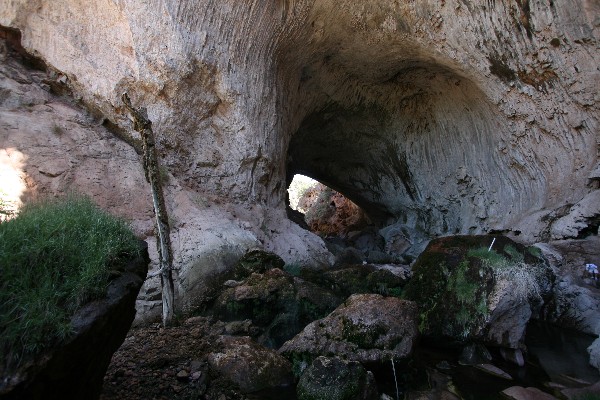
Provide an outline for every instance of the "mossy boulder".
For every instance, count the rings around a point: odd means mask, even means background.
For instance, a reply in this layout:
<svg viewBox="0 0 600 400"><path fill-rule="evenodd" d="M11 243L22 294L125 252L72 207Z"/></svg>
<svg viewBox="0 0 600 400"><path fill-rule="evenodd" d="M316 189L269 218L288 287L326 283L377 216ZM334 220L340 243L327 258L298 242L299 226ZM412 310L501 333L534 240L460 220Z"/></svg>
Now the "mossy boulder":
<svg viewBox="0 0 600 400"><path fill-rule="evenodd" d="M390 296L399 296L411 277L411 269L407 266L395 264L355 264L335 267L324 271L301 270L300 276L304 279L314 283L322 287L330 288L335 293L345 298L353 294L359 294L372 293Z"/></svg>
<svg viewBox="0 0 600 400"><path fill-rule="evenodd" d="M526 325L533 312L538 310L551 284L551 274L547 264L538 252L502 236L451 236L433 240L415 262L413 269L413 277L404 290L404 297L419 303L419 328L421 333L437 342L462 343L477 340L487 344L517 348L522 340ZM493 240L494 245L488 250Z"/></svg>
<svg viewBox="0 0 600 400"><path fill-rule="evenodd" d="M360 293L375 293L385 295L394 295L399 294L407 283L410 276L409 270L399 266L386 265L378 266L368 264L364 265L355 265L323 273L324 279L328 279L341 295L347 296Z"/></svg>
<svg viewBox="0 0 600 400"><path fill-rule="evenodd" d="M257 249L249 251L239 260L234 269L234 278L239 280L247 278L253 273L263 273L269 269L278 268L282 269L285 264L285 262L276 254Z"/></svg>
<svg viewBox="0 0 600 400"><path fill-rule="evenodd" d="M221 336L218 341L219 350L208 355L208 362L211 372L226 379L239 388L242 393L250 393L264 389L290 385L294 381L290 362L276 352L260 345L247 337L241 337Z"/></svg>
<svg viewBox="0 0 600 400"><path fill-rule="evenodd" d="M297 364L310 362L320 355L334 355L350 360L366 363L378 363L392 359L398 361L409 357L418 338L417 317L417 304L394 297L386 297L375 294L357 294L351 296L327 317L313 322L304 328L301 333L283 345L279 351Z"/></svg>
<svg viewBox="0 0 600 400"><path fill-rule="evenodd" d="M299 400L376 400L379 398L375 380L372 373L367 371L360 363L351 361L346 361L336 357L330 358L320 356L305 370L300 379L297 388L297 395Z"/></svg>
<svg viewBox="0 0 600 400"><path fill-rule="evenodd" d="M214 304L214 315L223 321L251 320L254 326L258 327L258 342L270 347L278 347L299 332L309 323L328 314L344 300L331 292L299 278L294 277L278 268L266 270L263 274L254 273L238 286L224 290Z"/></svg>

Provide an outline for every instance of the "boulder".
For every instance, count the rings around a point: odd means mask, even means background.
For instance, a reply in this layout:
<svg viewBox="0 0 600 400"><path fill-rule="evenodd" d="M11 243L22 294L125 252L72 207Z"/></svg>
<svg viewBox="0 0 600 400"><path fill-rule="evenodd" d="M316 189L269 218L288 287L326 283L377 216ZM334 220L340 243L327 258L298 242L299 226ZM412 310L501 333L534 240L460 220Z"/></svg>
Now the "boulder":
<svg viewBox="0 0 600 400"><path fill-rule="evenodd" d="M411 275L410 268L405 266L388 264L380 265L364 264L366 265L359 264L340 268L322 272L320 279L323 283L327 282L332 287L343 296L346 297L352 294L365 293L375 293L385 295L399 295L402 289L407 283Z"/></svg>
<svg viewBox="0 0 600 400"><path fill-rule="evenodd" d="M71 319L74 335L32 360L20 365L17 370L8 376L0 369L0 399L6 400L29 399L35 400L48 399L64 400L95 399L99 397L105 374L113 354L122 344L135 316L135 301L147 273L149 261L146 242L141 242L143 247L142 255L136 259L129 262L120 274L109 283L106 297L87 304L77 311Z"/></svg>
<svg viewBox="0 0 600 400"><path fill-rule="evenodd" d="M553 222L551 229L551 233L552 239L579 238L584 235L594 234L598 235L598 228L600 221L600 190L595 190L587 195L569 209L568 213L564 216Z"/></svg>
<svg viewBox="0 0 600 400"><path fill-rule="evenodd" d="M526 388L518 386L513 386L502 391L502 393L506 398L514 400L558 400L557 398L536 388L532 387L528 387Z"/></svg>
<svg viewBox="0 0 600 400"><path fill-rule="evenodd" d="M471 344L471 345L464 347L459 357L459 364L464 365L474 365L488 363L492 360L492 357L488 350L484 346L477 344Z"/></svg>
<svg viewBox="0 0 600 400"><path fill-rule="evenodd" d="M598 338L589 346L587 350L589 354L590 358L589 362L591 366L592 366L600 370L600 338Z"/></svg>
<svg viewBox="0 0 600 400"><path fill-rule="evenodd" d="M500 348L500 353L503 359L511 363L520 366L518 367L523 367L525 364L525 360L522 353L521 349Z"/></svg>
<svg viewBox="0 0 600 400"><path fill-rule="evenodd" d="M369 224L370 220L362 209L346 197L321 183L317 184L305 191L299 201L298 206L306 211L305 216L305 220L312 231L322 235L334 235L345 236L351 231L360 230Z"/></svg>
<svg viewBox="0 0 600 400"><path fill-rule="evenodd" d="M311 323L298 335L284 344L279 351L297 364L304 362L311 361L319 355L325 354L338 356L348 360L358 361L363 363L376 362L381 362L392 359L397 361L407 358L411 353L418 337L417 317L418 319L417 307L414 302L399 299L395 297L385 297L375 294L357 294L351 296L327 317Z"/></svg>
<svg viewBox="0 0 600 400"><path fill-rule="evenodd" d="M254 326L259 328L259 333L258 341L266 346L276 348L291 338L299 332L309 323L326 315L341 303L342 299L331 292L304 280L293 276L275 267L262 274L254 273L241 284L224 290L215 302L213 311L215 316L225 321L251 320Z"/></svg>
<svg viewBox="0 0 600 400"><path fill-rule="evenodd" d="M413 277L405 289L405 297L418 303L421 310L420 330L426 336L435 340L443 339L451 343L463 343L471 341L479 341L485 344L516 349L521 345L527 323L533 313L537 313L550 291L553 276L546 262L535 248L527 248L503 236L451 236L433 240L413 265ZM489 247L493 240L494 244L490 252Z"/></svg>
<svg viewBox="0 0 600 400"><path fill-rule="evenodd" d="M580 388L574 388L564 389L560 391L566 398L570 400L589 399L594 399L600 397L600 381L588 386Z"/></svg>
<svg viewBox="0 0 600 400"><path fill-rule="evenodd" d="M238 262L234 268L234 279L245 279L253 273L263 273L269 269L278 268L282 268L286 263L276 254L258 249L254 249L247 252Z"/></svg>
<svg viewBox="0 0 600 400"><path fill-rule="evenodd" d="M383 228L379 232L385 241L384 249L386 253L396 257L404 255L412 259L416 258L423 250L429 241L429 236L424 232L414 227L401 223L396 223Z"/></svg>
<svg viewBox="0 0 600 400"><path fill-rule="evenodd" d="M360 363L353 361L346 361L336 357L330 358L319 356L313 362L304 372L300 378L297 388L297 392L298 400L377 400L379 397L373 374L365 369Z"/></svg>
<svg viewBox="0 0 600 400"><path fill-rule="evenodd" d="M584 239L555 241L539 246L547 257L557 277L553 290L552 301L544 309L544 318L560 326L578 330L589 334L600 335L600 302L599 291L591 281L586 281L583 274L585 264L591 262L600 265L600 236L591 236Z"/></svg>
<svg viewBox="0 0 600 400"><path fill-rule="evenodd" d="M248 337L242 337L220 336L218 344L221 349L208 355L208 363L212 372L221 376L232 382L244 393L249 393L269 388L291 385L294 381L290 363L276 352L259 345Z"/></svg>

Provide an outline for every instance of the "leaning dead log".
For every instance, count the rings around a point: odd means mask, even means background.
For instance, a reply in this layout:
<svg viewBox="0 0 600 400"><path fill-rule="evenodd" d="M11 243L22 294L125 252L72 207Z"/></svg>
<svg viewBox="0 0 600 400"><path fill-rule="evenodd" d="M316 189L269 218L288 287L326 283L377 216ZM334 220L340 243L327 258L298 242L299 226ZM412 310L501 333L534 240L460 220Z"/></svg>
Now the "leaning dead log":
<svg viewBox="0 0 600 400"><path fill-rule="evenodd" d="M164 326L168 326L172 321L174 313L174 287L172 275L173 263L168 216L164 199L157 153L151 123L147 116L145 108L136 109L132 106L128 96L125 92L122 96L122 101L132 117L134 128L141 135L143 146L143 166L146 178L150 184L153 202L157 234L157 246L159 257L159 273L161 278L162 296L162 321Z"/></svg>

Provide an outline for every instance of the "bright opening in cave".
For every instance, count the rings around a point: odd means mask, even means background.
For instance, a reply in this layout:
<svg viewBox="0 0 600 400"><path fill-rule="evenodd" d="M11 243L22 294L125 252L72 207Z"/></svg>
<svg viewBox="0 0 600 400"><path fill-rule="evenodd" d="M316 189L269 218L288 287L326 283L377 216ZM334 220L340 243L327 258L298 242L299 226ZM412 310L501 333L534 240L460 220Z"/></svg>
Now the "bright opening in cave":
<svg viewBox="0 0 600 400"><path fill-rule="evenodd" d="M303 207L299 205L300 199L303 198L304 194L312 188L316 186L319 182L309 177L299 174L295 174L290 185L288 188L288 193L289 197L290 207L294 210L301 212L302 214L306 214L307 210Z"/></svg>
<svg viewBox="0 0 600 400"><path fill-rule="evenodd" d="M296 174L293 179L288 189L290 208L304 215L304 220L310 230L322 236L333 236L346 237L353 232L360 231L371 223L365 212L357 205L337 191L307 176Z"/></svg>

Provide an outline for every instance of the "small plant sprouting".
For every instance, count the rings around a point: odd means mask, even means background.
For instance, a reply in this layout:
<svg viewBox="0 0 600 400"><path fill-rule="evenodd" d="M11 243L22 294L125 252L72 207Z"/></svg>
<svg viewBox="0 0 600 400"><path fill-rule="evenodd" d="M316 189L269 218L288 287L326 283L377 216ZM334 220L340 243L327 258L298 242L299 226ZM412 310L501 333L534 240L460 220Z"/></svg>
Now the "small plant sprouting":
<svg viewBox="0 0 600 400"><path fill-rule="evenodd" d="M52 133L59 137L63 136L65 132L63 128L57 124L55 123L52 128Z"/></svg>
<svg viewBox="0 0 600 400"><path fill-rule="evenodd" d="M170 179L169 171L167 167L163 165L160 165L159 170L160 180L161 184L165 185L169 183Z"/></svg>

